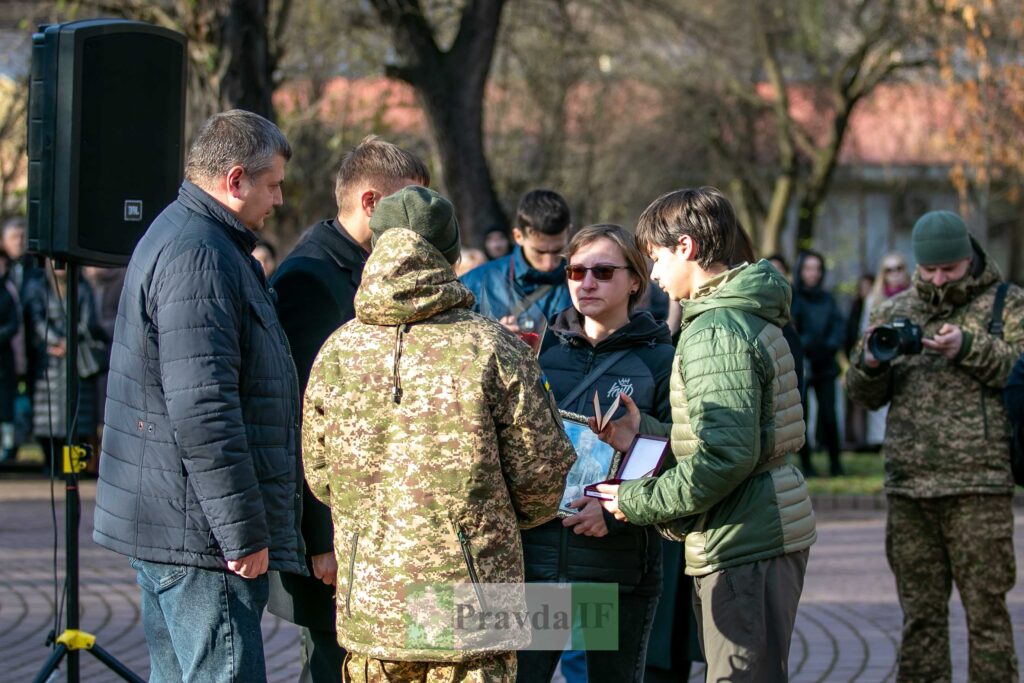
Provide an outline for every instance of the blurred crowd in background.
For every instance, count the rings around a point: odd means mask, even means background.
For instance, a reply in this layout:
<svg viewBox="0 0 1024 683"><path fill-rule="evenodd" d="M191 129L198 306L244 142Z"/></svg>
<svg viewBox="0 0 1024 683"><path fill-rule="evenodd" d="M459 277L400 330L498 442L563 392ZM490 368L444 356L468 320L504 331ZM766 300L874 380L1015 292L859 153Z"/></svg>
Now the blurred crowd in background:
<svg viewBox="0 0 1024 683"><path fill-rule="evenodd" d="M21 217L8 220L3 226L0 247L0 401L0 467L15 465L48 471L51 452L59 454L65 439L65 273L27 253L26 222ZM886 408L867 412L842 394L840 378L856 342L862 337L871 311L882 302L911 286L911 269L898 251L884 255L876 273L864 273L859 279L856 294L846 302L829 290L827 256L814 251L802 251L792 266L778 253L767 257L793 284L793 322L804 357L803 379L808 408L808 441L801 455L801 466L810 477L818 474L810 460L812 449L828 452L831 477L843 475L842 451L878 452L884 439ZM83 267L79 285L80 322L78 331L80 392L75 431L84 445L97 446L105 397L107 363L124 275L124 268ZM486 231L482 249L465 248L456 270L460 276L483 264L511 253L514 243L507 228L494 225ZM680 315L670 315L670 301L658 288L650 288L643 307L677 333ZM260 241L253 253L269 279L281 258L270 243ZM98 464L94 458L87 471L94 473Z"/></svg>

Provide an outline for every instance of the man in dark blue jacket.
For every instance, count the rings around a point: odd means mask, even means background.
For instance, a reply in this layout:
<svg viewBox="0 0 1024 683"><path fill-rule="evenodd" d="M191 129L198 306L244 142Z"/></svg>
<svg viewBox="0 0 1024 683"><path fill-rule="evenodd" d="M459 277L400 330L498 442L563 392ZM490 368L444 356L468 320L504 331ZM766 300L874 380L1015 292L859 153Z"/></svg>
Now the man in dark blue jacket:
<svg viewBox="0 0 1024 683"><path fill-rule="evenodd" d="M337 217L314 224L276 271L272 280L277 296L277 311L291 347L303 393L313 363L323 343L337 328L354 317L353 302L371 246L369 222L380 199L408 185L429 185L429 171L418 157L396 146L370 135L342 158L336 180ZM337 573L330 508L317 500L305 485L303 500L302 533L305 542L310 576L271 571L269 611L303 627L303 667L299 683L340 683L344 654L336 639L334 585Z"/></svg>
<svg viewBox="0 0 1024 683"><path fill-rule="evenodd" d="M93 537L98 544L130 557L142 590L142 616L151 658L151 682L206 680L249 682L266 680L260 620L268 599L267 569L305 573L300 525L302 472L298 452L299 399L296 372L261 268L250 253L266 218L282 201L281 185L291 148L277 126L257 115L234 109L205 121L192 144L179 197L157 217L135 249L127 273L114 331Z"/></svg>

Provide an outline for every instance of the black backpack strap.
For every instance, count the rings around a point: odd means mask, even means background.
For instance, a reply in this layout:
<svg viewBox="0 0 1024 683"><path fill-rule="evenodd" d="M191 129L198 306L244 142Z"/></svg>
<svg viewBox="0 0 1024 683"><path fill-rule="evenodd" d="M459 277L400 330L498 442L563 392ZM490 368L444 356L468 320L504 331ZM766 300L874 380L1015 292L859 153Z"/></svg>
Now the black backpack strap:
<svg viewBox="0 0 1024 683"><path fill-rule="evenodd" d="M1005 282L1001 282L998 286L995 295L992 312L992 318L989 327L989 334L1001 339L1003 336L1003 314L1009 283Z"/></svg>

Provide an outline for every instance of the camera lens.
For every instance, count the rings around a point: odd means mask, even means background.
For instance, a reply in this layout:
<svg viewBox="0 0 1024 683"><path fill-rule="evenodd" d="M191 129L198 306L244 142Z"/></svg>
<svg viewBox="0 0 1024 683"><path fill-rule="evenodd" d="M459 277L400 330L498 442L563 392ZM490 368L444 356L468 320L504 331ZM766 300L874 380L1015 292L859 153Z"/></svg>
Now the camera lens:
<svg viewBox="0 0 1024 683"><path fill-rule="evenodd" d="M880 362L888 362L900 354L900 337L898 331L888 326L884 326L878 328L873 331L868 340L868 348L873 356Z"/></svg>

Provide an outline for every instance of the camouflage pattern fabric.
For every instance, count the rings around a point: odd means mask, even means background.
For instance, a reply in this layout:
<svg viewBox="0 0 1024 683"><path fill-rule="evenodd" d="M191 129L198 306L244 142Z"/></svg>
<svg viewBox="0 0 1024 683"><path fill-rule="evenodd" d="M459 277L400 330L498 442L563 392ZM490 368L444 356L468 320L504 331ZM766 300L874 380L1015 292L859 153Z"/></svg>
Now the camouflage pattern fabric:
<svg viewBox="0 0 1024 683"><path fill-rule="evenodd" d="M951 680L948 608L952 582L956 583L966 612L969 635L969 680L988 683L1018 681L1012 629L1005 596L1014 584L1016 573L1013 545L1012 498L1007 495L973 495L918 499L894 495L889 497L887 528L887 556L897 581L897 588L904 615L902 639L899 652L897 680L901 682L938 682Z"/></svg>
<svg viewBox="0 0 1024 683"><path fill-rule="evenodd" d="M349 651L372 658L422 662L460 662L524 646L519 633L504 642L454 644L419 621L420 611L429 613L432 594L444 605L445 584L522 583L524 575L519 529L538 525L554 517L567 473L576 457L531 349L501 326L471 311L473 298L438 251L415 232L397 227L382 234L367 264L355 301L356 317L329 337L314 364L304 400L303 455L307 480L313 493L332 508L338 564L337 623L339 642ZM490 608L522 607L513 594L510 604Z"/></svg>
<svg viewBox="0 0 1024 683"><path fill-rule="evenodd" d="M516 657L514 653L506 654L449 665L420 662L387 661L367 658L359 655L349 655L343 671L343 682L348 683L514 683L516 676Z"/></svg>
<svg viewBox="0 0 1024 683"><path fill-rule="evenodd" d="M915 276L915 286L882 303L871 315L871 325L885 324L902 315L921 326L925 336L934 336L945 322L960 326L965 334L960 356L952 361L933 353L897 357L889 365L873 370L855 360L845 378L851 399L874 410L890 402L884 448L887 493L919 498L966 494L1009 494L1014 490L1009 463L1009 422L1003 406L1002 390L1015 361L1024 351L1024 291L1011 284L1005 304L1003 339L988 334L996 287L1002 278L997 267L975 242L980 271L939 289ZM861 359L861 341L853 355Z"/></svg>

